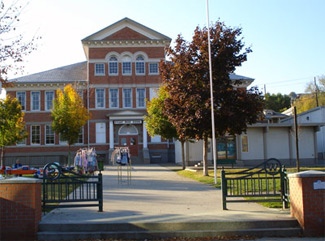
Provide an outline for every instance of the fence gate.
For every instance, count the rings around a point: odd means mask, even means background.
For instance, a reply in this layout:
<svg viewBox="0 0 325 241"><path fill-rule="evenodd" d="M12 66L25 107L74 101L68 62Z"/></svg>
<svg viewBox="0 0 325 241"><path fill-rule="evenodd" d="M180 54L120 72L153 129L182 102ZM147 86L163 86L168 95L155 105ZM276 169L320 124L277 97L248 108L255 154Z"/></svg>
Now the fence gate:
<svg viewBox="0 0 325 241"><path fill-rule="evenodd" d="M71 171L60 166L56 163L50 163L45 166L43 171L42 200L42 204L44 212L48 208L53 208L58 207L58 203L60 208L75 207L83 207L98 206L99 212L103 212L103 187L102 176L101 172L96 176L80 175Z"/></svg>
<svg viewBox="0 0 325 241"><path fill-rule="evenodd" d="M234 202L283 202L283 208L287 208L289 200L289 185L287 175L284 166L282 166L280 161L274 158L271 158L261 164L249 169L235 173L227 172L223 169L221 173L221 177L223 210L227 210L227 203ZM249 199L237 199L242 198L251 198Z"/></svg>

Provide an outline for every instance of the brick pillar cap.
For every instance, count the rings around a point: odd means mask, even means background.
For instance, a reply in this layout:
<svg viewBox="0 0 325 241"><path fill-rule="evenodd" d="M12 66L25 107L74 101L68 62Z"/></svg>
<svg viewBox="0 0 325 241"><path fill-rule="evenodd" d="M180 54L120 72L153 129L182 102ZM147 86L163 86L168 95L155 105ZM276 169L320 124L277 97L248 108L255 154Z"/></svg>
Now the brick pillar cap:
<svg viewBox="0 0 325 241"><path fill-rule="evenodd" d="M13 177L15 178L1 179L0 180L0 184L13 184L17 183L24 184L41 183L42 181L42 180L34 178L18 177Z"/></svg>
<svg viewBox="0 0 325 241"><path fill-rule="evenodd" d="M294 178L311 177L325 177L325 172L321 171L311 170L307 171L297 173L289 174L289 178Z"/></svg>

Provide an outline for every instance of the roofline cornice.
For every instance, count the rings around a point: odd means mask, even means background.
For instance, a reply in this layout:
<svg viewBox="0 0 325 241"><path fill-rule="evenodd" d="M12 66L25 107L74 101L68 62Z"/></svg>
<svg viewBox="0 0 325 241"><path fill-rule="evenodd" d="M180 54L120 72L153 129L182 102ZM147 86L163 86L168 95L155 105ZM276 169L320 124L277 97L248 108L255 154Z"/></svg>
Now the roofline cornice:
<svg viewBox="0 0 325 241"><path fill-rule="evenodd" d="M82 44L85 46L92 47L116 47L133 46L137 46L141 47L146 46L150 46L165 47L165 46L170 44L171 42L170 40L162 39L157 39L155 40L82 40Z"/></svg>

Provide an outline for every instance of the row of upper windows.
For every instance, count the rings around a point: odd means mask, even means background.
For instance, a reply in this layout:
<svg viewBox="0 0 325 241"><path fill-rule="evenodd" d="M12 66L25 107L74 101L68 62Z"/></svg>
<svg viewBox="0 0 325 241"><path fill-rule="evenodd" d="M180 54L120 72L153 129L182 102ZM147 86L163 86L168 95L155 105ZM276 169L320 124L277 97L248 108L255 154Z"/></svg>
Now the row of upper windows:
<svg viewBox="0 0 325 241"><path fill-rule="evenodd" d="M117 57L113 55L109 58L108 65L108 74L112 76L117 76L119 73L119 65ZM144 56L140 55L136 57L135 64L135 74L138 75L145 75L146 71L146 67L145 60ZM127 55L123 57L121 62L122 72L123 75L132 75L132 59L131 57ZM95 66L95 75L98 76L105 76L105 64L103 63L96 63ZM151 63L151 61L148 65L149 71L149 75L155 75L159 74L158 63Z"/></svg>
<svg viewBox="0 0 325 241"><path fill-rule="evenodd" d="M132 88L122 89L123 108L132 108L133 106ZM146 97L146 92L145 88L136 88L136 108L146 108L146 103L145 101ZM109 89L109 108L119 108L119 89ZM31 91L31 111L40 111L40 92L36 91ZM96 108L106 108L105 103L105 88L101 89L96 89ZM54 91L45 91L45 110L50 111L53 106L54 95ZM20 104L23 111L27 110L26 109L26 92L17 92L16 97Z"/></svg>
<svg viewBox="0 0 325 241"><path fill-rule="evenodd" d="M122 89L123 108L132 108L133 106L133 98L132 91L131 87L126 89ZM146 106L146 89L144 88L137 88L136 91L136 107L139 108L145 108ZM109 108L119 108L119 89L109 89ZM105 103L105 89L96 89L96 108L106 108Z"/></svg>
<svg viewBox="0 0 325 241"><path fill-rule="evenodd" d="M41 139L42 135L41 130L41 126L39 125L31 125L30 128L30 137L29 135L31 145L40 145L41 143ZM54 145L55 143L55 133L52 129L52 125L45 125L44 128L44 141L45 145ZM83 142L83 128L81 128L76 144L82 144ZM27 143L27 138L17 143L17 145L26 145ZM62 141L60 137L59 138L59 144L64 145L68 143L66 141Z"/></svg>

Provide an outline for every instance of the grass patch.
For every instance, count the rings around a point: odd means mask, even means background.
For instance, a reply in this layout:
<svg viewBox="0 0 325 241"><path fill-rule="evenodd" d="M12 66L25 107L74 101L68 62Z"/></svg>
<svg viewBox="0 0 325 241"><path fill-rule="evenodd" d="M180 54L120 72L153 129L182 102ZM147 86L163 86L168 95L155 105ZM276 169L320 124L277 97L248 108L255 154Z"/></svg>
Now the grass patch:
<svg viewBox="0 0 325 241"><path fill-rule="evenodd" d="M219 188L221 187L221 183L220 178L217 179L217 183L215 186L214 181L214 174L209 172L209 176L204 176L203 177L202 172L197 172L185 170L180 170L176 172L178 173L177 174L184 177L190 178L197 181L207 184L208 184L217 188Z"/></svg>

